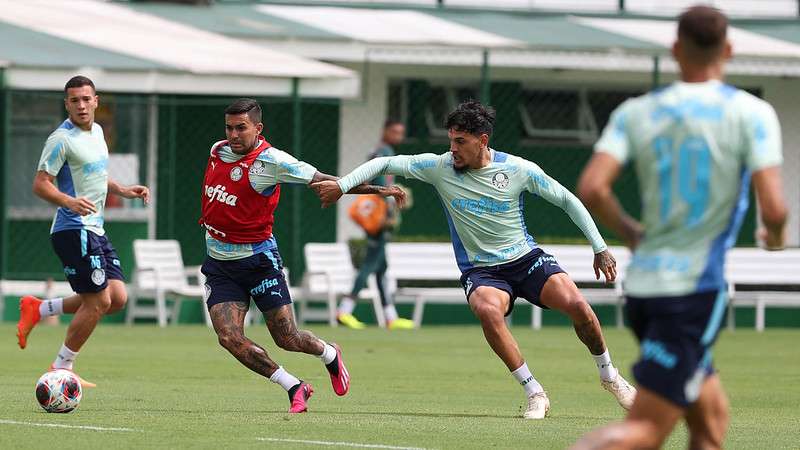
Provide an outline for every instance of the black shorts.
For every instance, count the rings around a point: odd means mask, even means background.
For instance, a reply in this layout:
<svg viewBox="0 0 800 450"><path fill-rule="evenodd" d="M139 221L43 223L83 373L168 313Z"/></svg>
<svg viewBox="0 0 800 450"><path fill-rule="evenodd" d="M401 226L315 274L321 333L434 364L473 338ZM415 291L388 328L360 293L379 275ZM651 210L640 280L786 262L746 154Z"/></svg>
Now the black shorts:
<svg viewBox="0 0 800 450"><path fill-rule="evenodd" d="M468 301L471 294L477 287L488 286L505 291L510 295L511 299L506 316L512 313L515 299L520 297L541 308L547 308L540 303L540 294L545 283L550 276L559 273L566 273L558 264L554 256L545 253L541 248L536 248L521 258L511 262L494 266L472 268L463 273L460 280Z"/></svg>
<svg viewBox="0 0 800 450"><path fill-rule="evenodd" d="M106 288L108 279L124 280L118 255L106 236L100 236L90 231L83 229L72 229L51 233L51 242L56 254L62 262L64 272L71 287L76 293L94 293L99 292Z"/></svg>
<svg viewBox="0 0 800 450"><path fill-rule="evenodd" d="M627 297L625 310L630 326L640 343L640 359L633 365L633 373L638 384L654 392L681 407L687 407L697 399L702 383L707 376L714 373L711 348L717 337L726 308L727 296L726 291L713 291L684 296L648 298Z"/></svg>
<svg viewBox="0 0 800 450"><path fill-rule="evenodd" d="M206 278L206 302L209 309L216 304L226 302L239 302L249 304L251 297L261 312L292 303L287 283L282 270L282 263L278 250L269 250L239 260L218 260L208 256L204 262L201 269Z"/></svg>

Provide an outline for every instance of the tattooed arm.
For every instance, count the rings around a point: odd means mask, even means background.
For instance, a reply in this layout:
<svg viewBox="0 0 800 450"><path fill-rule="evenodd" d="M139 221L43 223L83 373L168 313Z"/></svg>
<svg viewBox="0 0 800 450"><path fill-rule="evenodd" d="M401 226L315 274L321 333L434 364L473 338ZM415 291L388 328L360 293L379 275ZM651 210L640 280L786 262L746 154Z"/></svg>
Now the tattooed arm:
<svg viewBox="0 0 800 450"><path fill-rule="evenodd" d="M356 186L345 193L352 194L375 194L385 197L390 196L394 197L399 208L404 207L406 200L406 192L396 186L389 186L369 185L365 183ZM323 185L322 181L329 181L334 182L340 178L317 171L314 176L309 185L319 195L320 189ZM323 207L330 206L330 202L323 201Z"/></svg>

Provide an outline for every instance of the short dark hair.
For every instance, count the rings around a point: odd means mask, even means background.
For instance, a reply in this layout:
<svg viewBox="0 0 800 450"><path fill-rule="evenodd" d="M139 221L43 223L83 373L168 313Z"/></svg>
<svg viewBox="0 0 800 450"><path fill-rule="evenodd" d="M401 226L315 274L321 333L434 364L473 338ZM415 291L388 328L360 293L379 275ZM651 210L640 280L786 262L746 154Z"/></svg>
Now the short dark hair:
<svg viewBox="0 0 800 450"><path fill-rule="evenodd" d="M249 98L240 98L235 101L226 108L224 112L227 115L232 115L247 114L251 121L255 124L262 122L262 110L259 104L256 100Z"/></svg>
<svg viewBox="0 0 800 450"><path fill-rule="evenodd" d="M83 76L79 75L73 77L67 81L64 88L64 92L66 95L68 88L77 88L85 86L90 86L95 93L96 91L95 85L90 78Z"/></svg>
<svg viewBox="0 0 800 450"><path fill-rule="evenodd" d="M725 44L727 37L728 18L720 10L709 6L694 6L685 11L679 16L678 35L681 41L691 45L691 50L696 50L696 57L705 60L713 59L719 55Z"/></svg>
<svg viewBox="0 0 800 450"><path fill-rule="evenodd" d="M387 118L384 122L383 129L385 130L393 126L398 125L404 125L404 123L398 119L394 118Z"/></svg>
<svg viewBox="0 0 800 450"><path fill-rule="evenodd" d="M448 130L453 129L457 131L467 132L476 136L483 134L491 136L496 119L496 114L493 108L484 106L478 102L473 100L469 100L458 105L458 107L447 116L444 126Z"/></svg>

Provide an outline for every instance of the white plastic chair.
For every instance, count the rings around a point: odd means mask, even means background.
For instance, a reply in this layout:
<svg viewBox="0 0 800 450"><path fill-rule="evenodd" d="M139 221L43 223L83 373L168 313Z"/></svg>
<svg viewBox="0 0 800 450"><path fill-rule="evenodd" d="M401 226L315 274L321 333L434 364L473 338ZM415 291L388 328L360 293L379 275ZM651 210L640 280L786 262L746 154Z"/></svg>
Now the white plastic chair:
<svg viewBox="0 0 800 450"><path fill-rule="evenodd" d="M180 306L184 298L190 298L205 299L205 291L198 266L184 267L179 241L173 240L135 240L133 244L134 250L135 269L132 282L133 286L129 298L125 324L132 324L135 318L156 318L159 326L165 327L169 318L175 325L179 316ZM142 297L155 299L155 304L151 306L140 305L138 300ZM168 311L166 305L166 300L170 296L174 301L172 309ZM199 283L195 285L189 284L187 278L197 276ZM210 319L207 309L203 306L206 316L206 321L210 325Z"/></svg>
<svg viewBox="0 0 800 450"><path fill-rule="evenodd" d="M356 271L353 266L349 248L346 243L307 243L304 248L306 267L306 272L304 276L302 299L298 299L299 307L299 322L303 323L308 320L327 320L331 326L337 326L336 314L337 308L337 301L340 296L350 293L356 276ZM368 298L372 301L378 323L381 327L385 327L385 320L374 276L372 274L368 280L367 289L359 293L359 298ZM308 307L308 300L322 297L326 298L326 307L322 309Z"/></svg>

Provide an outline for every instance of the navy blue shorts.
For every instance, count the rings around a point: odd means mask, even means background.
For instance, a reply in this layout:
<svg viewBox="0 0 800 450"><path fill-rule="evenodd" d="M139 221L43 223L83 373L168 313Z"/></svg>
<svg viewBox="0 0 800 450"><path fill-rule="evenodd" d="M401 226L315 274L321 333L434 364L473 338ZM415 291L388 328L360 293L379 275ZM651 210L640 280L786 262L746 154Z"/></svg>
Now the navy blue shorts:
<svg viewBox="0 0 800 450"><path fill-rule="evenodd" d="M235 260L218 260L208 256L204 262L201 269L206 278L206 302L209 309L216 304L226 302L239 302L249 304L251 297L261 312L267 311L284 305L291 304L289 289L282 270L282 261L277 250L266 251L246 258Z"/></svg>
<svg viewBox="0 0 800 450"><path fill-rule="evenodd" d="M513 310L515 298L520 297L541 308L547 309L540 302L540 294L545 283L550 276L559 273L566 273L558 264L554 256L545 253L541 248L536 248L521 258L511 262L494 266L472 268L463 273L460 280L468 301L471 294L475 289L481 286L488 286L505 291L510 295L511 299L506 316L510 315Z"/></svg>
<svg viewBox="0 0 800 450"><path fill-rule="evenodd" d="M687 407L697 399L702 383L707 376L714 373L711 348L717 337L726 308L727 296L726 291L713 291L684 296L648 298L627 297L625 309L629 324L640 343L640 359L633 365L633 373L638 384L654 392L681 407Z"/></svg>
<svg viewBox="0 0 800 450"><path fill-rule="evenodd" d="M62 263L64 272L71 287L76 293L92 293L99 292L106 288L108 279L124 280L118 255L106 236L100 236L88 230L73 229L56 232L51 235L51 242L56 253Z"/></svg>

